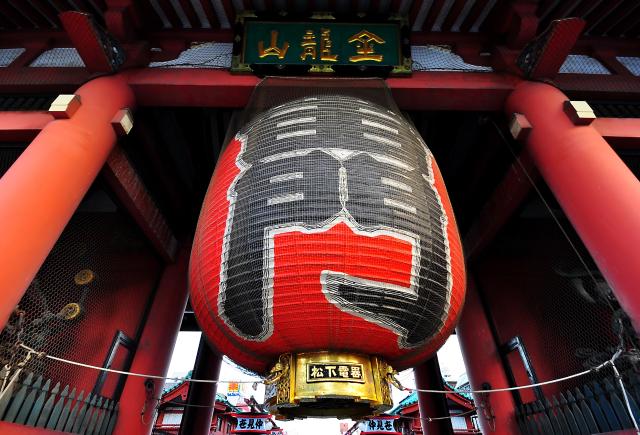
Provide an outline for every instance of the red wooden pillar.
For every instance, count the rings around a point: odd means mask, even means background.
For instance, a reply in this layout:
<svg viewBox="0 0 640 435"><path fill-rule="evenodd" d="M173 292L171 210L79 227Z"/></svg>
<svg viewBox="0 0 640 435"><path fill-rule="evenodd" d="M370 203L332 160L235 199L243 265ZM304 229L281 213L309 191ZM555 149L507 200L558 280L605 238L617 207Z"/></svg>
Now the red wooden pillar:
<svg viewBox="0 0 640 435"><path fill-rule="evenodd" d="M117 139L111 120L120 109L134 106L134 97L124 78L116 76L95 79L82 86L76 93L81 98L81 105L70 119L59 120L48 123L0 180L0 221L2 225L2 235L0 241L0 328L2 328L29 285L105 162Z"/></svg>
<svg viewBox="0 0 640 435"><path fill-rule="evenodd" d="M453 435L451 420L447 419L437 420L429 422L427 417L444 417L449 416L449 410L447 404L445 395L436 393L424 393L418 392L418 402L422 428L425 435ZM444 390L444 385L437 357L434 355L433 357L414 369L416 388L421 389Z"/></svg>
<svg viewBox="0 0 640 435"><path fill-rule="evenodd" d="M188 297L187 273L189 254L184 251L180 251L175 263L167 266L161 279L145 324L130 370L131 372L162 376L166 375ZM164 381L147 379L140 377L128 377L120 399L120 411L114 435L144 435L150 433L156 416L155 409L162 394Z"/></svg>
<svg viewBox="0 0 640 435"><path fill-rule="evenodd" d="M468 279L467 290L465 304L456 330L465 363L467 373L472 390L480 390L488 388L505 388L510 386L504 370L497 346L493 336L487 316L481 302L478 292L472 279ZM486 394L474 394L474 400L481 429L484 434L507 435L520 433L515 417L515 405L512 393L508 392Z"/></svg>
<svg viewBox="0 0 640 435"><path fill-rule="evenodd" d="M507 100L506 108L507 114L520 113L525 115L533 128L526 141L527 148L540 172L608 282L621 305L633 322L636 331L640 331L640 294L638 287L640 276L640 182L597 131L591 125L575 125L563 111L563 105L568 99L562 92L547 84L528 82L519 83Z"/></svg>
<svg viewBox="0 0 640 435"><path fill-rule="evenodd" d="M180 429L180 435L209 435L214 409L217 388L217 384L213 383L191 383L189 387L189 391L187 399L187 406L184 411ZM222 361L222 356L213 351L203 335L201 338L192 376L195 379L210 379L215 380L219 379L220 372ZM194 407L189 407L189 405L194 405Z"/></svg>

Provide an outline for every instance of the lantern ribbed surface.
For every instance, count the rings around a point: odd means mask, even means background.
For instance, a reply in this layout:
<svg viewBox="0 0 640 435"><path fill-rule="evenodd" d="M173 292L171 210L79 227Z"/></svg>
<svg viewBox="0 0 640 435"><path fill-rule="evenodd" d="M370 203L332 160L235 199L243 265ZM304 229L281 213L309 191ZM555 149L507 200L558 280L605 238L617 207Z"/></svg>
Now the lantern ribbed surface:
<svg viewBox="0 0 640 435"><path fill-rule="evenodd" d="M465 276L461 244L447 193L435 160L419 135L401 115L369 102L352 97L320 96L292 101L264 112L242 128L221 154L204 201L193 245L190 267L191 302L197 318L208 339L220 351L239 364L257 372L265 371L281 353L326 350L355 352L382 357L399 369L412 366L431 356L451 333L464 300Z"/></svg>

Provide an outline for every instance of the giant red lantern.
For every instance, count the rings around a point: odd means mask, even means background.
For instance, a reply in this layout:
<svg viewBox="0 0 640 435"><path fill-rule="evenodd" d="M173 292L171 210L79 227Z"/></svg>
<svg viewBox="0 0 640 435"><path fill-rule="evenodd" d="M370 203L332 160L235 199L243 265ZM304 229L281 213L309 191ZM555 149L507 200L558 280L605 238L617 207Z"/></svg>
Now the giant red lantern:
<svg viewBox="0 0 640 435"><path fill-rule="evenodd" d="M448 196L436 163L421 137L402 116L372 103L351 97L319 96L290 102L266 111L242 128L222 153L204 201L193 246L190 269L191 300L200 325L212 344L239 364L257 372L266 372L282 355L326 351L334 355L319 359L323 371L335 361L343 361L342 374L350 370L349 359L336 354L373 355L400 369L412 366L431 356L451 333L464 300L465 274L460 241ZM341 377L336 370L321 373L322 380ZM312 359L301 358L312 366Z"/></svg>

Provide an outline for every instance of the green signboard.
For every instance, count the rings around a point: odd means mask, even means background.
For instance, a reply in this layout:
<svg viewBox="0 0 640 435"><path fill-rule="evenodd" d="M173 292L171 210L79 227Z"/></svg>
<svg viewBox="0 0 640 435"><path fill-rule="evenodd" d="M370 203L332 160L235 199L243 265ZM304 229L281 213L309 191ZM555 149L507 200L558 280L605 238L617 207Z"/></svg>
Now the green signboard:
<svg viewBox="0 0 640 435"><path fill-rule="evenodd" d="M234 71L247 71L258 66L310 66L310 72L331 72L334 66L348 66L365 68L372 67L388 67L392 73L410 73L410 59L404 58L400 24L396 22L370 23L346 23L331 21L289 22L244 20L244 30L240 46L241 52L236 54L233 67Z"/></svg>

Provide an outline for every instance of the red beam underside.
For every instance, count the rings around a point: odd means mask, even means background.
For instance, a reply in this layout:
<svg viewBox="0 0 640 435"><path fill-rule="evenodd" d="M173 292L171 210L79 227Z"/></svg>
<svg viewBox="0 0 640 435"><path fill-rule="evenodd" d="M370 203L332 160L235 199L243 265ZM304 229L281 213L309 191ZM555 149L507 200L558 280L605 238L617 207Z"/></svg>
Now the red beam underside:
<svg viewBox="0 0 640 435"><path fill-rule="evenodd" d="M30 142L47 124L53 120L52 116L44 112L0 112L0 142Z"/></svg>
<svg viewBox="0 0 640 435"><path fill-rule="evenodd" d="M29 67L20 69L6 68L0 69L0 93L18 94L21 93L38 93L42 92L51 93L73 93L81 85L90 79L93 76L83 68L66 68L44 67Z"/></svg>
<svg viewBox="0 0 640 435"><path fill-rule="evenodd" d="M207 107L244 107L257 83L261 80L253 75L233 75L224 70L186 69L174 68L176 69L142 69L129 74L129 83L133 90L139 104L149 106L167 106L190 107L198 106Z"/></svg>
<svg viewBox="0 0 640 435"><path fill-rule="evenodd" d="M223 70L183 69L145 69L129 73L129 82L140 105L155 106L244 107L259 79L250 75L235 75ZM476 73L436 72L427 73L417 72L410 78L391 78L386 81L401 109L415 110L501 110L504 100L519 80L515 77L498 74Z"/></svg>
<svg viewBox="0 0 640 435"><path fill-rule="evenodd" d="M572 74L559 74L552 80L555 85L570 97L585 100L609 99L616 100L637 100L640 96L640 80L636 77L613 75L604 76L600 75Z"/></svg>
<svg viewBox="0 0 640 435"><path fill-rule="evenodd" d="M157 207L134 168L121 148L117 147L111 153L103 169L103 173L115 193L153 245L156 250L166 261L170 262L174 260L177 247L177 242L160 211Z"/></svg>
<svg viewBox="0 0 640 435"><path fill-rule="evenodd" d="M416 72L409 78L391 78L386 81L398 105L404 110L480 110L487 111L500 110L507 96L519 81L516 77L504 74L479 73L439 72Z"/></svg>
<svg viewBox="0 0 640 435"><path fill-rule="evenodd" d="M634 118L596 118L591 125L599 132L611 146L617 149L640 149L640 119Z"/></svg>
<svg viewBox="0 0 640 435"><path fill-rule="evenodd" d="M522 152L519 158L511 166L491 196L486 202L480 214L464 237L464 247L467 260L475 259L483 249L488 246L498 233L521 205L533 187L533 183L540 177L528 152Z"/></svg>

